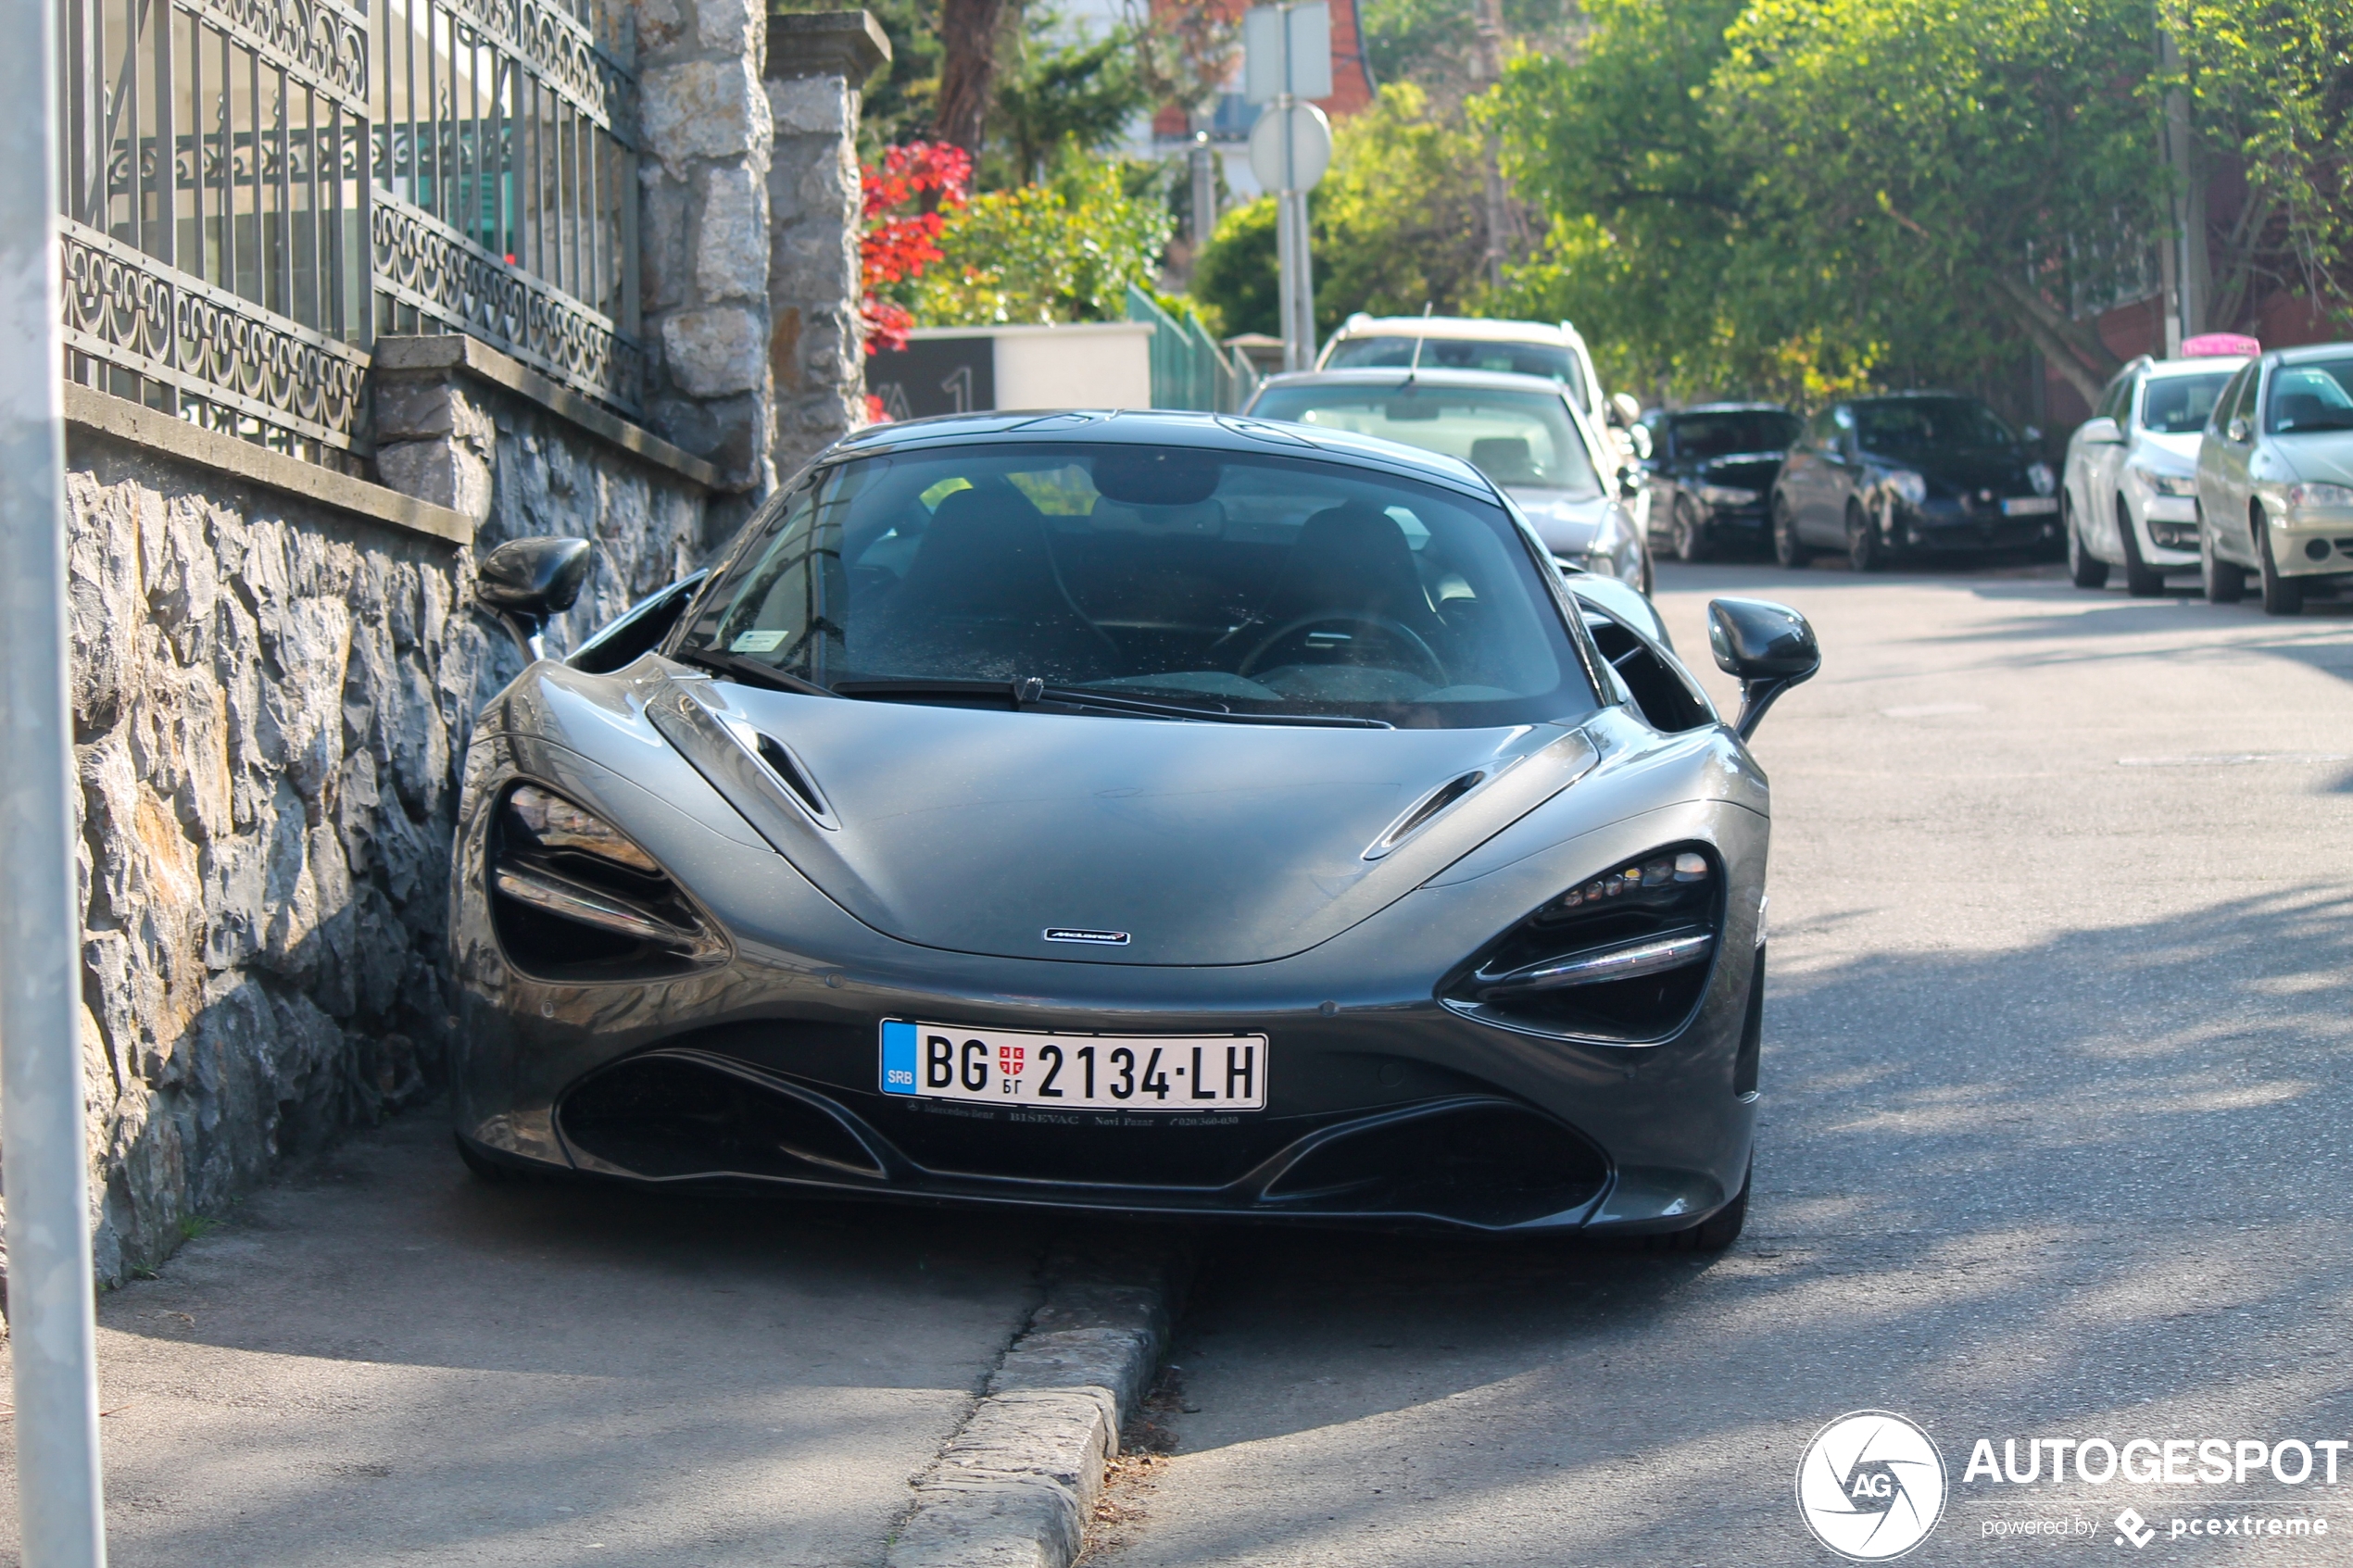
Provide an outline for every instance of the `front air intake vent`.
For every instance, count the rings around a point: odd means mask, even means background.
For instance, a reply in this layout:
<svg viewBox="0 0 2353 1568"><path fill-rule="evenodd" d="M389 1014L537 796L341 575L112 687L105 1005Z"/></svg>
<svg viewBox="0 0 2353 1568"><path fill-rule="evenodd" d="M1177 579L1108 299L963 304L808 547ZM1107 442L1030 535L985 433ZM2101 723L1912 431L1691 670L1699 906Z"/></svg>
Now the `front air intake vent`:
<svg viewBox="0 0 2353 1568"><path fill-rule="evenodd" d="M1440 1001L1458 1013L1520 1032L1623 1044L1663 1040L1688 1023L1705 990L1723 926L1722 871L1711 853L1701 845L1659 849L1576 885L1504 934L1440 988Z"/></svg>
<svg viewBox="0 0 2353 1568"><path fill-rule="evenodd" d="M1363 858L1369 860L1386 856L1478 786L1489 775L1483 771L1471 771L1450 781L1429 793L1401 815L1365 852Z"/></svg>

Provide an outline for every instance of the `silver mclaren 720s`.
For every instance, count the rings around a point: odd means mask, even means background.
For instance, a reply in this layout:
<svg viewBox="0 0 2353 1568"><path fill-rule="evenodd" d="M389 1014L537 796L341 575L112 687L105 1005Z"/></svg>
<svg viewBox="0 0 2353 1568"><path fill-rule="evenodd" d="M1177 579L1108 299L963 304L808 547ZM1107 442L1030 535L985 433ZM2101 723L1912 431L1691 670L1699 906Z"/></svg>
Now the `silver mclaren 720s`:
<svg viewBox="0 0 2353 1568"><path fill-rule="evenodd" d="M956 417L869 428L838 443L761 508L706 570L640 604L563 660L539 658L484 710L466 759L451 931L462 1015L453 1089L459 1151L484 1174L550 1170L645 1184L749 1184L824 1195L1178 1217L1652 1237L1659 1247L1723 1247L1743 1223L1758 1094L1769 801L1745 738L1774 696L1819 665L1812 630L1782 606L1728 599L1709 607L1714 657L1743 684L1743 713L1724 722L1638 593L1562 568L1509 499L1467 462L1370 438L1210 414L1071 413ZM578 592L588 546L534 538L486 558L479 595L526 642Z"/></svg>

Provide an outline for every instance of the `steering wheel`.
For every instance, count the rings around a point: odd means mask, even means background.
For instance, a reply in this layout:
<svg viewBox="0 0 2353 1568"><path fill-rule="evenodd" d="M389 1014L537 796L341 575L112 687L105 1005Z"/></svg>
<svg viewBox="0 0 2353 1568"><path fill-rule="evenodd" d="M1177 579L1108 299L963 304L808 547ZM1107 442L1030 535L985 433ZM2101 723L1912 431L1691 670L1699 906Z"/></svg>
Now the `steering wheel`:
<svg viewBox="0 0 2353 1568"><path fill-rule="evenodd" d="M1427 642L1408 626L1388 616L1360 612L1334 613L1326 612L1302 616L1284 624L1256 644L1239 664L1237 674L1247 679L1271 651L1301 632L1321 626L1368 626L1385 633L1413 655L1417 666L1414 671L1434 685L1447 684L1446 668Z"/></svg>

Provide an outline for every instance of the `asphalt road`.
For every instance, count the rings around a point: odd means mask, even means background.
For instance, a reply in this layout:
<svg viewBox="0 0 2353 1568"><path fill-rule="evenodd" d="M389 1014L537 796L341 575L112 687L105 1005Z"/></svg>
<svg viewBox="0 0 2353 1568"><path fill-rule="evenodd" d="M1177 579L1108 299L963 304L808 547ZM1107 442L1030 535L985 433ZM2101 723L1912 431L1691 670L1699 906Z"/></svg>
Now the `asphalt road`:
<svg viewBox="0 0 2353 1568"><path fill-rule="evenodd" d="M482 1185L454 1158L445 1120L430 1109L366 1135L248 1199L147 1280L101 1298L98 1337L110 1560L119 1568L375 1568L376 1564L817 1568L876 1563L911 1499L908 1485L955 1430L1033 1304L1045 1233L1025 1223L906 1210ZM16 1562L13 1485L0 1487L0 1562ZM12 1432L0 1421L0 1472L13 1473Z"/></svg>
<svg viewBox="0 0 2353 1568"><path fill-rule="evenodd" d="M1775 789L1771 968L1755 1199L1744 1239L1714 1260L1353 1237L1232 1236L1214 1250L1178 1343L1173 1459L1118 1494L1129 1520L1097 1560L1118 1568L1818 1564L1836 1561L1806 1533L1792 1491L1799 1452L1824 1422L1862 1407L1903 1412L1933 1435L1955 1483L1944 1520L1906 1562L2353 1562L2353 1461L2335 1488L2255 1476L2225 1486L1962 1483L1975 1438L2353 1438L2353 1228L2345 1108L2352 1091L2353 606L2320 604L2303 619L2071 589L2054 569L1853 577L1842 565L1689 568L1665 563L1658 596L1680 644L1705 666L1704 602L1718 592L1782 598L1813 618L1828 655L1823 675L1781 700L1756 742ZM2327 1537L2171 1539L2171 1519L2326 1517ZM2129 1504L2160 1529L2145 1549L2123 1547L2110 1521ZM2066 1537L1989 1537L1992 1524L2063 1520Z"/></svg>

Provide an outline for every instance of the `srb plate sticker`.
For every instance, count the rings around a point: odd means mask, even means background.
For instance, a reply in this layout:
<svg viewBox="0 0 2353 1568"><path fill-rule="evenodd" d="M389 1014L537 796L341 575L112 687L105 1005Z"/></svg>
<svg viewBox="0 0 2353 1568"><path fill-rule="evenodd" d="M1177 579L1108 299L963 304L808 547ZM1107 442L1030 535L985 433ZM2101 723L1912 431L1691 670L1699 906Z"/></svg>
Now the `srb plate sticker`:
<svg viewBox="0 0 2353 1568"><path fill-rule="evenodd" d="M1202 1112L1261 1110L1266 1102L1267 1052L1265 1035L1126 1036L973 1029L940 1023L889 1020L881 1025L881 1088L887 1095L1043 1109L1136 1111Z"/></svg>

